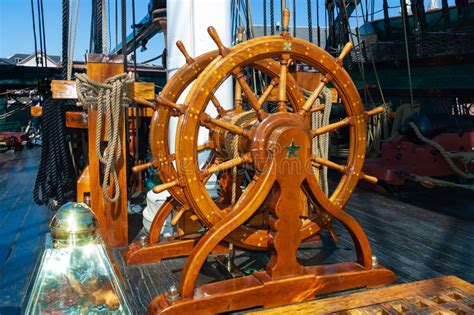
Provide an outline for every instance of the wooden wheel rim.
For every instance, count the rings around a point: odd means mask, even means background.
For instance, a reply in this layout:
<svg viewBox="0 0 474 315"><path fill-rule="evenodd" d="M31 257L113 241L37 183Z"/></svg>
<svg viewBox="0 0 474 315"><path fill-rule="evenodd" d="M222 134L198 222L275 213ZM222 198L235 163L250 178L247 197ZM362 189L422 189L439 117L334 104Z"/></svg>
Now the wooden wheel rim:
<svg viewBox="0 0 474 315"><path fill-rule="evenodd" d="M197 79L186 99L185 104L189 105L187 112L179 120L176 139L176 146L177 166L180 174L186 183L184 191L190 204L205 225L211 227L225 216L225 210L219 209L207 192L204 186L196 180L199 176L199 169L196 163L185 163L185 161L197 161L197 155L195 137L182 137L186 135L197 135L199 128L199 115L204 111L209 99L209 94L217 89L223 83L236 67L242 67L259 60L290 54L292 59L303 62L318 69L324 74L331 74L333 86L337 89L345 108L346 113L351 120L349 127L350 133L350 152L346 164L348 172L344 174L329 200L337 207L342 207L351 195L359 179L365 156L366 126L365 114L359 94L352 80L342 66L338 64L332 56L317 46L303 40L286 36L271 36L250 40L229 49L229 53L224 57L216 58ZM265 249L267 246L268 230L255 230L241 225L230 237L232 241L250 249ZM320 225L305 219L300 230L302 239L310 236L320 230ZM313 194L322 198L327 198L320 191Z"/></svg>

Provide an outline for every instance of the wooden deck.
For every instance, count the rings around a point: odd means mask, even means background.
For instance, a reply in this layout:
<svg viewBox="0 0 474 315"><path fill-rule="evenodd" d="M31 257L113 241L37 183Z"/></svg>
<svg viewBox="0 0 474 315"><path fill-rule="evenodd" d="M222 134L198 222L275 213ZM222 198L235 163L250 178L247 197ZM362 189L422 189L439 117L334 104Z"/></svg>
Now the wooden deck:
<svg viewBox="0 0 474 315"><path fill-rule="evenodd" d="M345 210L357 218L367 233L379 263L393 270L401 283L449 275L455 275L470 282L474 282L474 198L471 192L447 189L429 190L415 186L395 197L360 189L356 191ZM0 314L18 314L28 280L40 251L51 213L46 208L37 206L32 202L32 193L40 152L38 148L16 152L0 153ZM150 299L178 282L185 259L178 259L140 266L124 266L121 249L113 249L114 256L123 274L130 303L136 314L143 314ZM324 233L321 242L305 244L299 252L300 260L304 265L353 259L354 254L351 241L346 232L336 223L336 228L342 242L336 246ZM263 266L267 257L261 254L238 252L237 263L245 272ZM210 258L200 274L199 282L207 282L226 277Z"/></svg>

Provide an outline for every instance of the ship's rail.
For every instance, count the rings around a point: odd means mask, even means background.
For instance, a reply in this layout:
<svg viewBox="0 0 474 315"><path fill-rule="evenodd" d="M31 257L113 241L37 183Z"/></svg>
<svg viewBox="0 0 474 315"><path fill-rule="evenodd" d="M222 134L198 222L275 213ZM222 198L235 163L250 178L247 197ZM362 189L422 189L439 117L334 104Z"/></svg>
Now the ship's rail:
<svg viewBox="0 0 474 315"><path fill-rule="evenodd" d="M464 30L462 31L428 32L419 33L418 36L412 36L408 38L408 44L410 59L421 59L433 57L452 56L460 57L469 54L474 54L474 30ZM404 40L384 41L379 41L374 37L366 37L363 41L358 50L354 50L351 56L354 62L371 62L373 57L375 62L400 62L406 60L406 50Z"/></svg>

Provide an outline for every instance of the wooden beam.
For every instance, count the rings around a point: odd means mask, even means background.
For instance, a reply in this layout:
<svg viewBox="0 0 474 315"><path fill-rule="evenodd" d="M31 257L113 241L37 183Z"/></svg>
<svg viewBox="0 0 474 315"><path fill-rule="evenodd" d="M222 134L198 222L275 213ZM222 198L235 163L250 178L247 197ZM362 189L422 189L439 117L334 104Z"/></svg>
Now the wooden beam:
<svg viewBox="0 0 474 315"><path fill-rule="evenodd" d="M53 80L51 83L52 98L60 100L61 99L67 100L70 99L77 99L76 82L73 80ZM134 84L130 86L127 92L127 96L131 98L135 97L139 97L148 100L153 100L155 97L155 87L153 82L134 82Z"/></svg>
<svg viewBox="0 0 474 315"><path fill-rule="evenodd" d="M89 167L91 207L98 218L100 231L104 240L109 247L128 246L127 190L126 167L126 146L128 142L125 137L125 123L124 110L121 111L120 120L120 134L122 147L120 160L116 166L120 189L120 197L118 201L114 203L110 203L105 201L103 196L100 166L96 153L95 144L95 140L97 132L97 112L94 108L88 109ZM86 67L88 76L93 80L99 82L103 82L108 78L124 72L122 56L108 56L100 54L86 54ZM111 179L110 187L114 187L113 179Z"/></svg>

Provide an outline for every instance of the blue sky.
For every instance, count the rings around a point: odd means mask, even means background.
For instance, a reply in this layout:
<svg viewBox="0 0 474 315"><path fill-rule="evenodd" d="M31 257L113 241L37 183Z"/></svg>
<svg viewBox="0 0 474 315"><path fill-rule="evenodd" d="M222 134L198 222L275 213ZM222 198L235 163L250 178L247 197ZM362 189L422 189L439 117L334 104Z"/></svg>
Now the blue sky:
<svg viewBox="0 0 474 315"><path fill-rule="evenodd" d="M15 53L30 53L34 51L34 45L32 29L30 0L0 0L0 57L7 57ZM43 0L45 13L46 43L48 54L61 55L61 17L62 11L61 0ZM91 0L80 0L80 9L75 54L76 60L81 60L89 47L90 17L91 11ZM158 34L147 45L148 49L144 52L138 52L138 61L143 61L154 57L160 54L164 46L164 39L162 34ZM296 14L298 27L307 25L307 0L296 0L297 7ZM262 0L250 0L254 24L263 24ZM146 13L149 0L135 0L137 23ZM111 19L112 45L109 41L109 47L115 44L115 33L114 8L115 0L106 0L110 5ZM324 0L319 0L320 21L324 25ZM132 19L131 0L127 0L128 7L127 14L127 22L130 26ZM280 0L275 0L275 20L279 20ZM316 0L312 0L313 26L316 25ZM382 6L382 0L376 0L375 11L380 10ZM389 6L399 6L399 0L389 0ZM294 0L286 0L290 8ZM397 8L391 11L396 14ZM375 17L380 18L381 12ZM449 0L450 5L455 0ZM425 0L426 5L431 1Z"/></svg>

